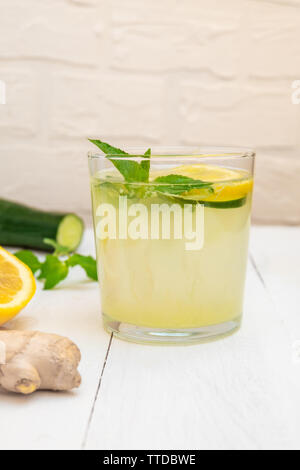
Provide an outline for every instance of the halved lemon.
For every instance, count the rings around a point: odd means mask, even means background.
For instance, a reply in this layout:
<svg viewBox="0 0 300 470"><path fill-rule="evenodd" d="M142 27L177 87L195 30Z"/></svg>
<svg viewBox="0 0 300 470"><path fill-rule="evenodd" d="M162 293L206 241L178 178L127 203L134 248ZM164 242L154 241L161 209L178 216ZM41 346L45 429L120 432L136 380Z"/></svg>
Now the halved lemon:
<svg viewBox="0 0 300 470"><path fill-rule="evenodd" d="M170 174L180 175L203 181L212 183L213 192L208 190L207 188L198 188L192 189L180 195L181 198L193 200L202 200L206 202L224 202L240 200L246 197L253 187L253 180L247 171L224 168L212 165L200 164L193 165L183 165L171 169L165 170L154 171L150 177L155 178L159 176L166 176Z"/></svg>
<svg viewBox="0 0 300 470"><path fill-rule="evenodd" d="M33 296L36 290L36 285L34 277L31 270L22 262L10 253L0 247L0 325L4 324L15 316L26 306Z"/></svg>

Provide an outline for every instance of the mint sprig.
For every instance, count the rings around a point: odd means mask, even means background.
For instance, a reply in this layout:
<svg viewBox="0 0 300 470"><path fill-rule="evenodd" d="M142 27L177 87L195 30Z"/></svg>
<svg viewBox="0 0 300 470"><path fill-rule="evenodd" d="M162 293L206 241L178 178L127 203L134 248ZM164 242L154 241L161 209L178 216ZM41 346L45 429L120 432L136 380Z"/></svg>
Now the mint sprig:
<svg viewBox="0 0 300 470"><path fill-rule="evenodd" d="M149 183L151 150L149 149L141 156L142 160L140 163L128 159L133 156L100 140L89 139L89 141L97 146L108 158L124 177L125 183L123 187L116 186L113 182L109 182L101 183L111 190L121 192L129 197L140 199L151 195L155 193L162 193L166 196L177 196L192 189L207 188L209 192L214 193L213 183L207 182L181 175L170 174L165 176L158 177L148 185L132 184L133 183Z"/></svg>
<svg viewBox="0 0 300 470"><path fill-rule="evenodd" d="M54 240L47 240L47 243L54 247L55 249L54 253L46 256L44 261L40 261L35 254L28 250L22 250L15 253L15 256L28 266L36 277L40 280L44 282L44 289L47 290L52 289L65 279L68 275L70 267L81 266L84 270L89 278L94 281L98 280L96 262L94 258L90 256L85 256L75 253L70 254L66 252L67 248L63 247L55 242Z"/></svg>
<svg viewBox="0 0 300 470"><path fill-rule="evenodd" d="M134 160L127 160L133 156L119 149L99 140L89 139L89 141L97 146L107 157L124 177L125 181L130 182L149 182L150 163L151 149L148 149L145 154L140 156L141 158L145 158L145 161L140 162L140 163ZM135 154L134 157L138 157ZM122 161L123 156L124 160Z"/></svg>

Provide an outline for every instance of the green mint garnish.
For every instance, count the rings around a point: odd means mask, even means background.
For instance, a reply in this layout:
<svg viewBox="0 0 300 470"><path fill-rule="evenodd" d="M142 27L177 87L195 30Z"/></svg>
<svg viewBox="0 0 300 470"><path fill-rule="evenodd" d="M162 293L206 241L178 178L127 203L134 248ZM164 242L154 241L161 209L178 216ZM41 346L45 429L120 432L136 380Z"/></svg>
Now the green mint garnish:
<svg viewBox="0 0 300 470"><path fill-rule="evenodd" d="M143 157L146 159L140 163L140 168L141 170L145 175L146 180L144 181L148 182L149 181L150 169L150 162L151 154L151 150L150 148L144 153Z"/></svg>
<svg viewBox="0 0 300 470"><path fill-rule="evenodd" d="M139 163L133 160L129 160L127 159L134 156L119 149L101 141L97 140L89 139L89 141L97 146L107 157L124 177L125 181L130 182L149 182L150 160L151 152L150 148L143 156L142 154L141 157L147 159ZM122 161L122 157L124 157L124 161Z"/></svg>
<svg viewBox="0 0 300 470"><path fill-rule="evenodd" d="M100 140L88 139L100 149L113 164L123 176L125 180L123 187L115 187L114 183L107 182L103 183L108 189L117 191L121 194L125 194L129 197L139 199L150 196L154 193L163 193L167 196L178 195L196 188L207 188L211 193L215 192L211 183L191 178L185 176L172 174L165 176L157 177L150 185L131 184L134 183L149 183L150 167L151 149L149 149L141 156L142 160L140 163L127 159L133 156ZM112 157L118 157L117 160Z"/></svg>
<svg viewBox="0 0 300 470"><path fill-rule="evenodd" d="M153 182L155 191L171 194L181 194L188 191L192 189L205 188L209 188L210 191L213 192L212 183L201 181L203 180L196 180L189 177L180 175L170 174L171 175L157 177Z"/></svg>
<svg viewBox="0 0 300 470"><path fill-rule="evenodd" d="M38 279L44 281L44 289L47 290L52 289L67 277L69 272L69 268L76 266L81 266L85 271L89 278L95 281L98 279L96 261L93 257L80 255L76 253L70 254L66 251L67 249L58 244L54 240L50 240L44 241L55 248L54 254L47 255L44 261L40 261L35 254L28 250L23 250L15 253L15 256L28 266Z"/></svg>

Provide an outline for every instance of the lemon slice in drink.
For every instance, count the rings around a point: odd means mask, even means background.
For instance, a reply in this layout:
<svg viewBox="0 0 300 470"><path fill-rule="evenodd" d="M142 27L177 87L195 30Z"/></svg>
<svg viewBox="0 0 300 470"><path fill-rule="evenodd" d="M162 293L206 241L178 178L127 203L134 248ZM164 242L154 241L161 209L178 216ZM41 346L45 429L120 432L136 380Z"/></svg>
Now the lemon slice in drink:
<svg viewBox="0 0 300 470"><path fill-rule="evenodd" d="M250 193L253 187L253 180L246 171L223 168L211 165L199 164L193 165L185 165L176 167L172 169L155 171L151 174L151 178L156 178L159 176L166 176L172 174L186 176L194 179L212 183L213 192L206 188L193 188L181 194L180 198L193 201L204 202L206 206L217 207L238 207L244 204L247 194Z"/></svg>

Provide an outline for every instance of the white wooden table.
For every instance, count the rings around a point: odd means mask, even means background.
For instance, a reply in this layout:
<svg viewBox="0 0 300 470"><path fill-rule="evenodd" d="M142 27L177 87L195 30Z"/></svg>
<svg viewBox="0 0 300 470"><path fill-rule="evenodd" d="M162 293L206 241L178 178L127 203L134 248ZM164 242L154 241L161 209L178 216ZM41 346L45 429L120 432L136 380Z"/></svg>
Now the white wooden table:
<svg viewBox="0 0 300 470"><path fill-rule="evenodd" d="M73 278L54 291L39 291L34 300L9 326L13 328L34 329L66 335L75 341L82 351L81 371L84 382L79 390L71 393L57 393L41 392L28 397L0 394L0 449L253 449L300 449L300 228L266 227L254 227L252 231L243 328L237 334L217 342L187 347L153 347L126 343L111 337L103 331L101 324L98 287L96 283L78 282L84 277L79 268L74 273ZM83 254L94 253L92 232L88 230L82 249Z"/></svg>

